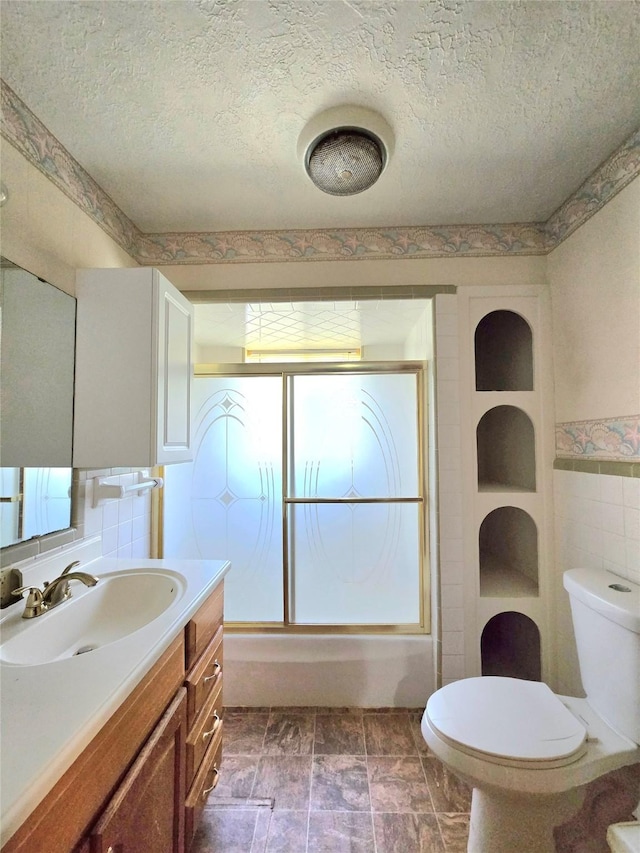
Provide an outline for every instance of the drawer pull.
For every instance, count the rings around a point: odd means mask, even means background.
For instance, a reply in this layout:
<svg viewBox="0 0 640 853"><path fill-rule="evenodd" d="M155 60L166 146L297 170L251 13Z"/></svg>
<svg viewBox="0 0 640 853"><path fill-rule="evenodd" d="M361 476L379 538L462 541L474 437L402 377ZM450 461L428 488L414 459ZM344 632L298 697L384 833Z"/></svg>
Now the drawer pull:
<svg viewBox="0 0 640 853"><path fill-rule="evenodd" d="M211 786L203 790L202 795L202 799L205 800L210 792L214 790L218 782L219 778L219 772L218 768L214 764L213 773L213 777Z"/></svg>
<svg viewBox="0 0 640 853"><path fill-rule="evenodd" d="M207 684L206 683L217 678L221 671L221 666L217 659L214 662L214 670L212 675L203 678L203 683Z"/></svg>
<svg viewBox="0 0 640 853"><path fill-rule="evenodd" d="M214 709L213 717L214 723L212 729L203 733L202 736L202 740L205 741L216 732L222 720Z"/></svg>

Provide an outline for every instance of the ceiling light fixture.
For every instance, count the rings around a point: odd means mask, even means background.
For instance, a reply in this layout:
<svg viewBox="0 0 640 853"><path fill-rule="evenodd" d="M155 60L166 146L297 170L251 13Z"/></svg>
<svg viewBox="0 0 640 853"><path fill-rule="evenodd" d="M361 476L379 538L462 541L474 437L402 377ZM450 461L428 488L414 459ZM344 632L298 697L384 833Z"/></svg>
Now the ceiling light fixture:
<svg viewBox="0 0 640 853"><path fill-rule="evenodd" d="M310 178L319 189L331 195L346 196L357 194L371 187L378 179L388 164L393 146L393 133L386 121L377 113L361 107L346 106L331 108L314 117L304 128L298 140L298 155L303 161L305 169Z"/></svg>

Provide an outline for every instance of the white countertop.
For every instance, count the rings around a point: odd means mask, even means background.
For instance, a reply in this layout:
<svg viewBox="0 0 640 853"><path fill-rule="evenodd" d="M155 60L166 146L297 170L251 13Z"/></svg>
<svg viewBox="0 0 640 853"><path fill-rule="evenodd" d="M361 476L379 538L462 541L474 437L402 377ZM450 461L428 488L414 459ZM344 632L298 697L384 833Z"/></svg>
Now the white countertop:
<svg viewBox="0 0 640 853"><path fill-rule="evenodd" d="M1 709L0 732L2 755L0 778L0 845L4 845L86 747L168 647L230 568L229 561L113 559L98 558L77 567L100 578L134 569L161 570L179 574L184 589L182 595L154 620L126 637L82 655L42 664L26 666L0 663ZM5 610L0 623L3 643L28 628L47 614L32 620L22 620L23 604ZM73 587L73 598L92 593L77 582ZM30 577L29 582L38 583L40 578ZM62 614L63 603L55 611Z"/></svg>

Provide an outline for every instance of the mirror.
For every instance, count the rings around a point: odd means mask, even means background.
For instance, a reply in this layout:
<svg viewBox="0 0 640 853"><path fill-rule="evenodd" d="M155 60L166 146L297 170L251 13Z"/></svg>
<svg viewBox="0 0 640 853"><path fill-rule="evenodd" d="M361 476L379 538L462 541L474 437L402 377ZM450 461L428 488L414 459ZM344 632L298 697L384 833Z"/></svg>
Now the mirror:
<svg viewBox="0 0 640 853"><path fill-rule="evenodd" d="M71 477L76 299L5 259L0 259L0 476L0 546L5 546L69 527L71 516Z"/></svg>

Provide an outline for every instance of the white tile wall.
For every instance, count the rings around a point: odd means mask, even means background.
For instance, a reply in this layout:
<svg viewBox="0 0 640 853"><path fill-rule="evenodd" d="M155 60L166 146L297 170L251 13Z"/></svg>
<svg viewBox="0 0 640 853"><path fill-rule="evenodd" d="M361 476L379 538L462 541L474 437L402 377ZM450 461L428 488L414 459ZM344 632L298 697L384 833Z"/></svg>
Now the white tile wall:
<svg viewBox="0 0 640 853"><path fill-rule="evenodd" d="M97 507L93 507L93 480L98 477L110 477L109 482L122 485L130 485L137 482L137 473L132 469L118 469L90 470L79 471L77 489L77 517L74 522L83 536L102 534L102 556L124 558L146 558L150 556L151 540L151 492L115 500L107 501Z"/></svg>
<svg viewBox="0 0 640 853"><path fill-rule="evenodd" d="M570 568L583 566L606 569L640 584L640 479L616 476L557 470L554 474L557 570L562 572Z"/></svg>
<svg viewBox="0 0 640 853"><path fill-rule="evenodd" d="M640 521L638 504L640 500L640 479L560 470L554 470L555 543L556 547L554 594L556 600L557 620L556 625L558 654L556 691L568 695L584 695L579 673L578 661L568 596L562 585L562 573L570 568L583 567L609 570L626 579L640 583Z"/></svg>
<svg viewBox="0 0 640 853"><path fill-rule="evenodd" d="M461 452L458 313L457 295L438 295L435 300L437 385L436 389L437 411L438 479L439 503L438 528L440 559L440 602L442 654L442 685L447 684L464 676L464 630L462 488L460 456Z"/></svg>

